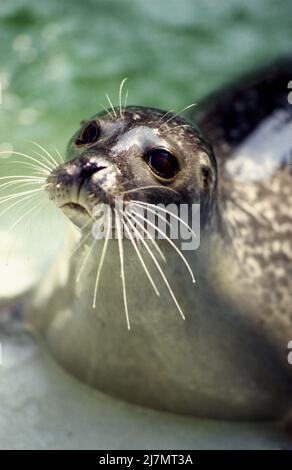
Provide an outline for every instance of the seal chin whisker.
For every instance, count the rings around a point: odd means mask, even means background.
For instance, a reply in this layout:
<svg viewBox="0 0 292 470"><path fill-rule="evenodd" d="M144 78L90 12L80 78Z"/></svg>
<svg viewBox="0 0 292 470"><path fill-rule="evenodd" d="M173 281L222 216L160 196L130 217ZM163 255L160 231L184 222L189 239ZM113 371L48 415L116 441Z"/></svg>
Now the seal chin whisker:
<svg viewBox="0 0 292 470"><path fill-rule="evenodd" d="M132 217L135 222L136 225L145 233L147 237L151 242L164 262L166 263L166 259L162 251L159 246L155 240L151 235L149 231L144 227L144 225L135 218L133 218L133 214L130 213L127 215L132 216Z"/></svg>
<svg viewBox="0 0 292 470"><path fill-rule="evenodd" d="M175 304L182 318L185 320L185 316L176 297L162 269L155 256L141 234L140 233L133 225L133 228L135 232L139 238L149 254L153 261L163 280ZM131 215L130 216L134 221L135 219L136 218ZM147 218L143 220L147 221Z"/></svg>
<svg viewBox="0 0 292 470"><path fill-rule="evenodd" d="M136 242L127 224L127 223L124 222L124 226L127 233L139 259L144 270L155 292L158 296L160 295L159 291L147 267L141 254L139 250ZM134 232L137 233L137 230L127 215L124 212L124 218L128 223Z"/></svg>
<svg viewBox="0 0 292 470"><path fill-rule="evenodd" d="M78 250L81 246L89 237L92 233L90 229L86 235L81 235L81 238L75 246L73 250L71 252L68 259L70 259ZM92 223L92 220L88 220L81 228L79 228L80 233L82 234L83 232L90 223Z"/></svg>
<svg viewBox="0 0 292 470"><path fill-rule="evenodd" d="M97 307L96 306L97 295L100 277L106 254L107 253L108 241L110 237L111 227L111 212L109 209L107 217L107 231L103 247L99 264L96 277L95 284L93 300L93 308Z"/></svg>
<svg viewBox="0 0 292 470"><path fill-rule="evenodd" d="M167 190L174 193L175 194L180 197L180 196L179 192L170 187L157 185L148 185L146 186L140 186L142 187L133 188L129 190L127 190L121 193L122 196L135 192L139 192L141 190L155 189L158 190Z"/></svg>
<svg viewBox="0 0 292 470"><path fill-rule="evenodd" d="M171 246L177 253L181 258L188 270L190 274L193 283L195 283L195 279L194 274L188 262L180 250L171 239L171 238L166 235L163 230L162 230L158 227L152 222L134 210L130 211L137 217L146 222L158 232Z"/></svg>
<svg viewBox="0 0 292 470"><path fill-rule="evenodd" d="M91 245L91 246L83 260L80 270L76 278L76 282L79 283L81 277L87 263L95 245L97 240L94 240ZM89 235L88 233L87 237ZM71 255L72 257L72 252ZM79 246L81 246L80 244ZM84 242L84 239L83 240Z"/></svg>
<svg viewBox="0 0 292 470"><path fill-rule="evenodd" d="M147 211L148 209L150 211L149 207L153 207L154 208L158 211L159 210L172 217L178 221L188 229L194 237L194 238L198 238L196 234L190 226L189 224L188 224L181 218L172 212L158 205L152 204L153 203L148 203L141 201L135 200L131 200L131 203L134 203L141 206L147 207Z"/></svg>
<svg viewBox="0 0 292 470"><path fill-rule="evenodd" d="M128 308L126 285L124 267L124 255L122 237L122 224L119 212L115 209L115 219L117 223L118 242L119 252L121 271L122 286L125 312L128 330L130 330L131 329L130 325L128 309Z"/></svg>

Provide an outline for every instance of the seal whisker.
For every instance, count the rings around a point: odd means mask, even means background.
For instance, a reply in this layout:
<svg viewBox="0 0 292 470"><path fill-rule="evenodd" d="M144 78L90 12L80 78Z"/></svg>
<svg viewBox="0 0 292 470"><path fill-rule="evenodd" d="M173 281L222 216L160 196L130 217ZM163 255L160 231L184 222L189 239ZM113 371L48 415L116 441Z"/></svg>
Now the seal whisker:
<svg viewBox="0 0 292 470"><path fill-rule="evenodd" d="M114 117L117 117L117 114L115 109L108 94L105 94L106 97L108 101L113 112Z"/></svg>
<svg viewBox="0 0 292 470"><path fill-rule="evenodd" d="M119 103L120 117L123 118L123 114L122 99L122 95L123 87L124 85L127 80L127 78L124 78L121 83L119 89Z"/></svg>
<svg viewBox="0 0 292 470"><path fill-rule="evenodd" d="M112 115L110 111L103 105L102 106L102 107L112 120L113 118L114 120L114 115Z"/></svg>
<svg viewBox="0 0 292 470"><path fill-rule="evenodd" d="M139 231L135 228L136 232L142 243L145 247L151 257L157 268L164 282L167 287L170 294L179 312L183 319L185 319L185 317L181 308L177 300L169 283L159 263L146 242L143 238Z"/></svg>
<svg viewBox="0 0 292 470"><path fill-rule="evenodd" d="M23 196L41 191L43 191L44 188L37 188L39 189L35 189L27 191L23 191L18 193L12 194L5 196L0 197L0 204L4 203L13 199L16 199Z"/></svg>
<svg viewBox="0 0 292 470"><path fill-rule="evenodd" d="M51 147L54 149L59 159L59 163L61 164L65 162L65 159L64 158L56 146Z"/></svg>
<svg viewBox="0 0 292 470"><path fill-rule="evenodd" d="M178 192L172 188L164 186L152 185L148 185L150 186L143 186L135 188L133 188L129 190L127 190L121 193L122 196L126 194L129 194L133 192L137 192L141 190L153 189L162 190L167 190L172 192L179 196L181 195Z"/></svg>
<svg viewBox="0 0 292 470"><path fill-rule="evenodd" d="M165 118L167 115L174 113L174 110L172 109L168 111L161 116L158 120L158 122L162 122Z"/></svg>
<svg viewBox="0 0 292 470"><path fill-rule="evenodd" d="M133 214L129 213L131 214L128 214L134 221L136 225L137 225L142 229L157 251L161 257L164 262L166 262L166 259L162 251L155 240L141 222L139 222L134 216L133 218Z"/></svg>
<svg viewBox="0 0 292 470"><path fill-rule="evenodd" d="M123 116L124 116L127 105L128 95L128 90L126 90L124 101Z"/></svg>
<svg viewBox="0 0 292 470"><path fill-rule="evenodd" d="M45 156L39 152L35 150L33 150L33 153L37 156L43 158L45 162L49 165L53 165L51 167L51 171L55 169L53 168L57 168L58 164L54 164L49 160L43 157Z"/></svg>
<svg viewBox="0 0 292 470"><path fill-rule="evenodd" d="M46 149L38 143L32 140L28 142L30 142L41 150L46 155L40 154L37 152L35 152L35 153L43 158L48 164L50 161L54 168L58 167L59 165L58 163Z"/></svg>
<svg viewBox="0 0 292 470"><path fill-rule="evenodd" d="M73 250L71 252L68 258L69 260L76 252L81 246L88 238L91 234L90 230L86 235L81 237L81 238L77 243ZM85 228L91 221L90 219L82 228L81 230Z"/></svg>
<svg viewBox="0 0 292 470"><path fill-rule="evenodd" d="M10 205L4 209L0 212L0 216L1 216L8 211L17 205L21 203L22 203L28 199L33 197L37 195L35 194L28 194L28 195L19 200L15 201Z"/></svg>
<svg viewBox="0 0 292 470"><path fill-rule="evenodd" d="M89 250L88 251L87 255L85 256L83 261L79 272L76 278L76 279L77 284L80 280L82 274L84 270L90 256L95 245L97 241L96 238L92 243ZM71 254L70 257L72 254L71 252Z"/></svg>
<svg viewBox="0 0 292 470"><path fill-rule="evenodd" d="M122 226L119 214L116 209L115 212L115 219L117 223L118 241L121 270L122 288L123 292L124 306L125 310L127 325L128 330L130 330L130 325L128 309L127 295L125 278L124 265L124 255L122 237Z"/></svg>
<svg viewBox="0 0 292 470"><path fill-rule="evenodd" d="M29 176L34 176L39 175L39 177L43 177L45 180L49 174L50 173L46 170L42 169L42 167L38 167L38 166L32 163L24 161L18 160L12 160L14 161L9 161L9 164L15 164L19 165L20 164L26 167L35 171L36 173L35 175L31 175Z"/></svg>
<svg viewBox="0 0 292 470"><path fill-rule="evenodd" d="M42 184L45 182L43 181L37 181L33 180L19 179L20 180L5 182L7 183L0 184L0 190L3 190L5 187L6 189L10 186L12 186L16 184L20 186L22 186L34 184Z"/></svg>
<svg viewBox="0 0 292 470"><path fill-rule="evenodd" d="M103 247L100 260L96 277L95 284L93 300L93 308L97 307L96 306L97 295L100 277L105 258L107 252L108 242L110 236L111 226L111 219L110 210L108 210L108 216L107 220L108 224L106 236Z"/></svg>
<svg viewBox="0 0 292 470"><path fill-rule="evenodd" d="M191 108L197 105L196 103L193 103L185 107L179 111L177 112L168 119L165 121L163 122L167 124L181 114Z"/></svg>
<svg viewBox="0 0 292 470"><path fill-rule="evenodd" d="M154 214L164 222L170 227L171 227L171 224L166 218L150 207L146 207L145 205L145 211L146 210L149 211L149 212ZM135 205L139 207L140 208L144 209L140 204L137 204L137 202L131 201L130 205Z"/></svg>
<svg viewBox="0 0 292 470"><path fill-rule="evenodd" d="M188 262L182 253L172 240L160 229L157 226L134 210L132 210L132 211L136 217L138 217L146 222L151 226L168 242L181 258L188 270L190 274L193 283L195 283L195 279L194 274Z"/></svg>
<svg viewBox="0 0 292 470"><path fill-rule="evenodd" d="M189 224L188 224L181 218L175 214L168 210L158 205L157 205L136 200L132 200L131 202L133 202L139 205L148 206L156 208L156 210L159 210L169 215L177 220L183 225L190 230L190 231L195 238L197 238L197 236L195 232L192 229Z"/></svg>
<svg viewBox="0 0 292 470"><path fill-rule="evenodd" d="M9 227L8 232L8 233L14 229L20 222L30 214L39 208L44 206L45 205L45 201L40 201L40 202L32 207L31 207L23 214Z"/></svg>
<svg viewBox="0 0 292 470"><path fill-rule="evenodd" d="M44 177L42 178L37 176L31 175L8 175L6 176L0 177L0 180L9 179L14 178L16 180L23 179L28 180L28 179L33 181L38 180L46 181L46 178Z"/></svg>
<svg viewBox="0 0 292 470"><path fill-rule="evenodd" d="M155 283L152 278L151 274L150 274L148 269L139 250L132 234L126 223L124 223L124 226L130 238L132 244L140 261L145 272L156 294L159 296L160 294ZM132 228L136 231L134 226L130 219L129 219L125 213L124 214L124 218Z"/></svg>
<svg viewBox="0 0 292 470"><path fill-rule="evenodd" d="M1 150L0 155L5 155L9 154L21 156L30 160L36 163L39 167L46 171L48 175L50 174L53 169L53 167L48 166L44 163L31 156L28 155L21 152L13 151L2 151Z"/></svg>

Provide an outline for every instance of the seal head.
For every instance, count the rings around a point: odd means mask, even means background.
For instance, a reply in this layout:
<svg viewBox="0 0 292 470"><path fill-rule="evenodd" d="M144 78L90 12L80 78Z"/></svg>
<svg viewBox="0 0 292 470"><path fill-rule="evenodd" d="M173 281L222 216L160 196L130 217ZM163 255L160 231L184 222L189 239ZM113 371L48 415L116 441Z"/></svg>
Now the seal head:
<svg viewBox="0 0 292 470"><path fill-rule="evenodd" d="M176 203L201 203L204 221L212 204L216 187L216 162L211 149L198 129L194 125L175 115L151 108L135 107L127 107L122 113L112 117L105 112L95 115L90 120L81 122L81 127L70 140L67 151L67 161L49 175L47 187L50 196L55 202L75 224L81 227L91 215L96 204L102 202L112 206L116 197L121 197L125 200L130 199L135 195L140 200L156 204L161 202L165 204Z"/></svg>

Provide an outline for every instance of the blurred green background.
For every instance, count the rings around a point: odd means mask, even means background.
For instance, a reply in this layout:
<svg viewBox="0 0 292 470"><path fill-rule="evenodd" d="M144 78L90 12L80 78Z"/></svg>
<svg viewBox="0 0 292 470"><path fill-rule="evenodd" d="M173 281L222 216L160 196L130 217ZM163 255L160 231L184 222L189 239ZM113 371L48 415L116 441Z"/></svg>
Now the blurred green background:
<svg viewBox="0 0 292 470"><path fill-rule="evenodd" d="M105 92L110 95L114 104L118 103L118 89L123 78L128 77L129 104L147 105L178 110L191 103L196 102L231 78L272 58L291 52L292 22L292 0L178 0L0 0L0 79L2 95L0 110L0 151L18 150L32 153L33 146L27 140L36 140L51 152L53 145L63 152L70 137L79 125L80 120L89 117L106 105ZM7 227L31 206L29 202L19 205L0 216L0 243L1 277L0 299L6 292L9 297L18 289L23 290L47 264L62 238L61 215L46 209L28 217L7 236ZM0 156L0 175L23 173L26 169L11 164L11 158L8 153ZM7 194L1 189L0 196ZM16 265L18 274L15 278Z"/></svg>
<svg viewBox="0 0 292 470"><path fill-rule="evenodd" d="M129 103L178 109L199 99L228 79L260 63L284 53L291 52L292 28L292 0L76 0L0 0L0 77L3 93L0 115L1 142L7 142L23 149L24 139L34 139L46 146L54 144L62 150L81 119L87 117L101 109L101 104L107 103L103 94L108 93L117 103L118 88L122 79L128 76Z"/></svg>

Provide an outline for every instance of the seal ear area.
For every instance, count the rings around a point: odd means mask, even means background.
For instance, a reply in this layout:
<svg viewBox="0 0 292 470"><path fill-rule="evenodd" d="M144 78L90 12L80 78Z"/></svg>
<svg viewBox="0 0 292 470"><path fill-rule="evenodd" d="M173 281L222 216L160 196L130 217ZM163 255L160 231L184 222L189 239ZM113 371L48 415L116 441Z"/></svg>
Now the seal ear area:
<svg viewBox="0 0 292 470"><path fill-rule="evenodd" d="M212 166L206 162L205 162L200 165L200 174L202 185L202 190L205 192L211 192L215 188L216 182L216 174Z"/></svg>
<svg viewBox="0 0 292 470"><path fill-rule="evenodd" d="M101 126L99 121L95 120L90 120L92 121L81 121L81 125L83 126L79 134L75 139L74 142L77 147L96 142L100 136L101 132Z"/></svg>

